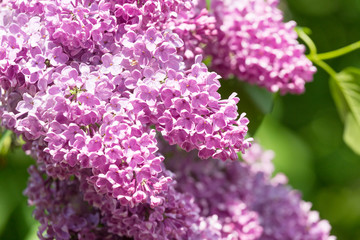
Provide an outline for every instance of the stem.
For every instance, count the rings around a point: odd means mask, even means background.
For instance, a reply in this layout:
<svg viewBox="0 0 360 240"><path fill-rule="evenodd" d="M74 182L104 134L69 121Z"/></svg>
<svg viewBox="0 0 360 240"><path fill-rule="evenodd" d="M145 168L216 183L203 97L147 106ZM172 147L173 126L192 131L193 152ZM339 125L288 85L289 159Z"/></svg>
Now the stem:
<svg viewBox="0 0 360 240"><path fill-rule="evenodd" d="M298 35L305 43L308 47L310 52L307 56L312 62L320 67L329 74L332 78L336 79L336 75L337 75L336 71L323 61L321 60L324 58L321 58L318 56L322 54L317 54L317 49L315 44L309 36L305 33L303 29L299 28L297 30ZM337 51L339 50L334 50Z"/></svg>
<svg viewBox="0 0 360 240"><path fill-rule="evenodd" d="M360 49L360 41L358 41L354 43L339 49L331 51L324 53L319 54L317 55L319 59L323 60L335 58L346 54L358 49Z"/></svg>
<svg viewBox="0 0 360 240"><path fill-rule="evenodd" d="M300 39L302 39L308 47L310 52L310 57L317 55L317 49L315 44L310 37L306 34L302 28L297 28L296 30Z"/></svg>
<svg viewBox="0 0 360 240"><path fill-rule="evenodd" d="M326 63L320 59L317 58L317 56L314 58L310 58L311 61L320 67L329 74L332 78L336 79L337 75L336 71L332 68Z"/></svg>

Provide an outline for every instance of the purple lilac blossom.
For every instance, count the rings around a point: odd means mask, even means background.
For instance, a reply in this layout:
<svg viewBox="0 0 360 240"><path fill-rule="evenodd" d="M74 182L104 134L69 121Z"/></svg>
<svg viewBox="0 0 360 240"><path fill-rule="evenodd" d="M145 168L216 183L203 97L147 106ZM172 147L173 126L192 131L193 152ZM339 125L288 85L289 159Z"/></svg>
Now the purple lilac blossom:
<svg viewBox="0 0 360 240"><path fill-rule="evenodd" d="M0 76L1 100L0 115L3 125L22 137L26 142L22 149L37 160L38 170L30 168L31 178L26 193L29 197L29 203L36 206L35 216L42 224L39 230L39 238L68 239L72 237L95 239L117 238L150 239L257 239L267 229L262 216L243 199L224 199L223 204L204 212L204 206L198 201L196 192L185 193L178 190L183 183L174 179L179 178L165 169L162 163L164 158L155 129L161 135L167 144L176 145L187 151L193 150L200 158L238 159L237 151L243 152L250 147L251 138L245 139L248 121L244 114L237 114L238 99L234 93L227 99L222 99L218 93L220 76L208 70L202 62L201 50L193 46L209 42L207 35L215 35L214 18L188 0L118 1L91 0L77 1L38 1L12 0L2 5L3 9L0 13ZM188 161L185 156L180 162L186 165Z"/></svg>
<svg viewBox="0 0 360 240"><path fill-rule="evenodd" d="M301 200L301 194L288 186L286 176L279 174L272 178L273 168L271 161L273 157L273 151L264 151L256 142L242 157L244 161L224 162L215 161L211 159L204 160L196 159L196 153L182 153L174 149L170 149L165 163L168 168L175 173L177 182L176 189L181 192L192 194L200 208L200 213L204 218L215 214L221 224L221 239L239 239L282 240L307 239L318 240L332 240L336 238L330 235L330 224L325 220L320 220L318 212L310 210L311 204Z"/></svg>
<svg viewBox="0 0 360 240"><path fill-rule="evenodd" d="M104 195L95 190L94 186L83 180L84 176L89 175L89 171L82 171L78 173L78 178L60 180L47 177L43 178L44 173L32 166L29 170L30 176L28 186L24 193L28 196L30 205L35 205L34 217L41 222L38 233L39 239L101 239L144 240L189 239L193 240L204 239L218 239L219 234L218 227L219 223L216 218L204 218L199 215L199 209L191 195L177 192L174 188L175 182L170 183L157 200L163 204L154 208L149 204L141 204L134 207L124 206L120 204L108 195ZM162 173L168 176L173 174L165 169Z"/></svg>
<svg viewBox="0 0 360 240"><path fill-rule="evenodd" d="M81 189L84 193L84 199L92 205L101 210L103 223L107 226L110 232L122 236L132 237L136 240L150 240L157 239L161 240L172 239L196 239L192 236L202 235L204 231L213 231L210 229L200 229L195 226L205 221L199 215L199 209L195 203L193 197L189 194L177 192L174 188L175 182L168 181L173 177L171 172L163 169L162 174L166 182L162 186L158 183L158 187L162 188L161 193L156 197L152 197L152 201L157 203L154 205L148 203L140 204L134 207L128 206L124 206L115 201L109 196L100 194L95 190L93 185L86 182L82 181ZM144 194L138 194L138 198L145 198Z"/></svg>
<svg viewBox="0 0 360 240"><path fill-rule="evenodd" d="M296 24L293 20L284 24L282 12L277 8L279 0L213 0L211 3L211 9L216 19L218 33L216 40L209 44L205 51L212 57L211 68L220 74L223 78L234 76L241 80L264 87L272 92L289 93L299 94L304 92L305 88L305 83L311 81L316 69L304 54L305 47L297 42L297 35L294 29Z"/></svg>
<svg viewBox="0 0 360 240"><path fill-rule="evenodd" d="M77 178L60 180L49 178L42 178L44 173L33 167L29 170L31 177L25 193L29 198L29 203L36 206L34 215L42 224L39 230L39 235L42 240L54 235L58 239L68 239L67 235L87 236L90 229L90 239L97 235L119 237L123 239L145 240L149 239L189 239L193 240L204 239L212 240L227 239L237 240L250 239L285 239L333 240L336 238L330 235L330 226L326 220L320 220L317 212L310 210L311 204L302 201L299 193L286 186L287 180L282 174L271 178L272 172L271 160L274 154L270 151L264 151L256 144L243 156L244 162L221 162L210 159L206 160L197 159L195 152L187 153L182 152L173 147L164 145L162 149L167 156L167 166L174 170L176 175L165 169L161 173L165 178L170 177L177 180L165 183L165 187L156 200L162 203L156 206L145 203L133 207L122 205L110 196L97 191L92 184L85 180L92 172L85 169L77 173ZM138 193L139 198L143 197Z"/></svg>
<svg viewBox="0 0 360 240"><path fill-rule="evenodd" d="M162 190L161 185L168 181L161 174L161 163L164 158L158 150L154 127L171 145L176 144L187 151L197 148L200 158L237 159L237 153L250 147L250 139L245 139L248 121L244 114L238 115L236 105L239 100L234 94L228 99L222 99L217 91L220 86L218 75L201 63L201 56L197 56L191 66L185 66L183 59L177 52L184 44L177 34L167 30L163 31L156 26L176 16L181 11L192 7L189 1L128 1L122 4L111 1L32 1L12 0L1 15L1 47L4 51L0 67L1 101L1 118L5 119L4 124L25 140L24 150L36 159L42 171L55 178L65 179L86 168L92 173L86 179L100 193L109 195L123 205L133 207L141 203L149 203L152 207L161 203L155 200Z"/></svg>

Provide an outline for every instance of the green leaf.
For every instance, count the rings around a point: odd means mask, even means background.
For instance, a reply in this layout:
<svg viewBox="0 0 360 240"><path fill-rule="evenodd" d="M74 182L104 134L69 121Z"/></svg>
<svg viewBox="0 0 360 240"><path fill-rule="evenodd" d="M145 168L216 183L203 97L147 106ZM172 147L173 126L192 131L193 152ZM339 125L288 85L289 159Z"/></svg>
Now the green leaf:
<svg viewBox="0 0 360 240"><path fill-rule="evenodd" d="M336 75L336 77L330 80L330 86L332 94L334 100L341 118L344 123L345 127L343 138L346 144L356 153L360 155L360 146L359 142L360 138L360 69L354 68L347 68L341 72Z"/></svg>
<svg viewBox="0 0 360 240"><path fill-rule="evenodd" d="M360 136L360 126L359 124L355 119L353 115L354 114L348 114L347 117L345 124L344 134L343 137L345 142L353 151L359 155L360 155L360 146L359 142Z"/></svg>
<svg viewBox="0 0 360 240"><path fill-rule="evenodd" d="M223 99L229 96L235 91L240 99L240 101L238 104L238 112L240 113L245 112L247 117L250 121L248 126L250 135L254 135L261 123L266 114L271 112L273 105L273 101L274 95L266 90L255 85L251 85L247 83L238 80L234 78L235 79L223 80L221 82L221 87L219 91Z"/></svg>
<svg viewBox="0 0 360 240"><path fill-rule="evenodd" d="M332 78L331 78L329 83L332 95L334 101L340 116L341 119L344 123L346 120L347 114L350 112L349 108L345 98L336 80Z"/></svg>

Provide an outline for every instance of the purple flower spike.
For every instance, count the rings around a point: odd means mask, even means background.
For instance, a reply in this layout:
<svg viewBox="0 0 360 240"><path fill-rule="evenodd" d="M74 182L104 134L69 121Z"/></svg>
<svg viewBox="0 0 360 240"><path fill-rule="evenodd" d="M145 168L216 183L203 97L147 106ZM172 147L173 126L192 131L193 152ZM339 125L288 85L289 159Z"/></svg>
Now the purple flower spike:
<svg viewBox="0 0 360 240"><path fill-rule="evenodd" d="M268 239L330 239L328 222L320 220L307 203L303 204L298 193L287 189L284 178L271 179L270 157L257 148L250 149L252 138L246 138L248 120L243 113L239 115L237 106L239 99L235 93L223 100L218 92L220 76L202 63L203 54L217 54L212 62L215 68L226 63L226 67L219 69L228 73L230 69L254 77L269 89L292 92L300 91L304 81L311 78L312 72L307 61L302 57L304 49L296 44L291 24L280 25L281 15L275 10L276 2L257 0L242 1L233 9L226 8L228 1L215 1L214 16L209 14L202 1L181 0L71 1L22 1L10 0L0 3L0 116L2 125L13 131L25 141L23 149L36 160L37 166L28 169L31 176L25 193L29 199L29 204L35 206L34 216L40 223L38 234L40 239L166 240L171 239L207 240ZM245 162L225 162L238 159L238 152L251 151L244 158ZM259 43L254 37L252 21L259 23L257 29ZM252 11L259 11L259 19L250 17ZM283 54L283 48L292 53L292 58ZM213 49L201 49L214 43ZM245 37L242 28L249 28Z"/></svg>

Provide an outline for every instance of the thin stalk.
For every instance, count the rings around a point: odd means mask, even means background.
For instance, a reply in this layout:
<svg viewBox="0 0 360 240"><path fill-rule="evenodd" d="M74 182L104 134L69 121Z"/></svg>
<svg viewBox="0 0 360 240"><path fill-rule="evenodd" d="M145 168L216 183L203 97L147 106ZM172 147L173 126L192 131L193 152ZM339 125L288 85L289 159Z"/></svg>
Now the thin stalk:
<svg viewBox="0 0 360 240"><path fill-rule="evenodd" d="M356 50L359 49L360 49L360 41L358 41L354 43L339 49L323 53L317 54L317 57L322 60L325 60L335 58L346 54Z"/></svg>
<svg viewBox="0 0 360 240"><path fill-rule="evenodd" d="M297 30L298 36L303 40L308 47L310 52L307 56L312 62L320 67L329 74L332 78L336 79L336 75L337 75L336 71L323 61L322 62L323 59L318 56L321 54L317 54L317 49L315 44L309 36L300 28L298 29Z"/></svg>
<svg viewBox="0 0 360 240"><path fill-rule="evenodd" d="M298 35L305 43L308 47L310 52L309 56L311 57L317 54L317 49L315 44L310 37L306 34L302 28L297 28L296 30L298 34Z"/></svg>
<svg viewBox="0 0 360 240"><path fill-rule="evenodd" d="M337 75L336 71L332 68L328 64L321 60L316 58L317 56L314 58L310 58L311 61L320 67L325 71L334 79L336 79Z"/></svg>

